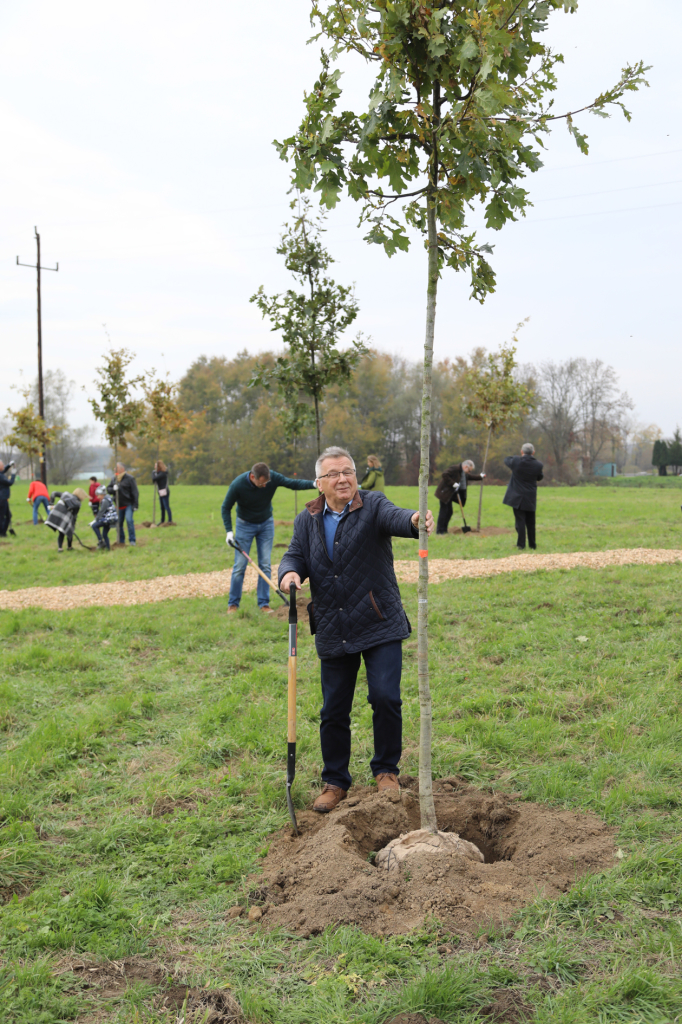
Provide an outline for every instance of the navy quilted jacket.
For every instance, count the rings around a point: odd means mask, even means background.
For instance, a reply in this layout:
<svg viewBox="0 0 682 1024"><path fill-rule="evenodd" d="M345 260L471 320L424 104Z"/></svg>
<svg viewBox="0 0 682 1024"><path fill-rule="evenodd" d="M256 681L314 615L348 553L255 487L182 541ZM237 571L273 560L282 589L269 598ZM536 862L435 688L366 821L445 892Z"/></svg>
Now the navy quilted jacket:
<svg viewBox="0 0 682 1024"><path fill-rule="evenodd" d="M296 571L302 580L310 579L312 602L309 607L311 630L316 636L316 645L319 658L331 658L353 653L387 642L406 638L412 629L403 609L393 565L391 536L416 538L418 534L410 522L415 510L399 509L380 492L357 491L347 516L340 521L335 534L333 560L328 555L322 522L325 499L323 494L309 504L295 519L293 539L279 566L279 583L287 572Z"/></svg>

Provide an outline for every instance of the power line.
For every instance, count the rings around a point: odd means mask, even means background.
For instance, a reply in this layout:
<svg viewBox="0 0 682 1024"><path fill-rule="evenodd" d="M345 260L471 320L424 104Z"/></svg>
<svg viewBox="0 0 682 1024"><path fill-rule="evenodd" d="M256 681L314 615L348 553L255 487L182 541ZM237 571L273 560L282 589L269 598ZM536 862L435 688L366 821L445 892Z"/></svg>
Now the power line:
<svg viewBox="0 0 682 1024"><path fill-rule="evenodd" d="M525 218L517 223L524 222L528 224L545 223L551 221L567 219L572 219L613 214L637 212L637 211L667 208L682 205L682 201L664 204L658 204L631 208L622 208L614 210L597 211L546 218L529 220Z"/></svg>
<svg viewBox="0 0 682 1024"><path fill-rule="evenodd" d="M542 202L557 201L582 197L594 196L647 188L661 187L678 184L682 183L682 179L679 179L671 181L639 185L587 193L575 194L567 196L555 197L551 197L535 200L535 204Z"/></svg>

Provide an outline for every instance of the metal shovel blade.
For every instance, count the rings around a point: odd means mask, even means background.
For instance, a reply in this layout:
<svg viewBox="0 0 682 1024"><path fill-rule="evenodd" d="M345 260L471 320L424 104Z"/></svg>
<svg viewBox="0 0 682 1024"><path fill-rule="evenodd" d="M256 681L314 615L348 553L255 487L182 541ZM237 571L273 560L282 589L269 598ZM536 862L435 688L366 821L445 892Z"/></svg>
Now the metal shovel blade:
<svg viewBox="0 0 682 1024"><path fill-rule="evenodd" d="M467 525L464 525L461 529L463 533L472 532L472 528Z"/></svg>
<svg viewBox="0 0 682 1024"><path fill-rule="evenodd" d="M294 780L295 772L295 761L296 753L295 749L296 743L288 743L287 766L287 772L286 793L287 805L289 814L295 834L299 834L298 826L291 793L291 788Z"/></svg>

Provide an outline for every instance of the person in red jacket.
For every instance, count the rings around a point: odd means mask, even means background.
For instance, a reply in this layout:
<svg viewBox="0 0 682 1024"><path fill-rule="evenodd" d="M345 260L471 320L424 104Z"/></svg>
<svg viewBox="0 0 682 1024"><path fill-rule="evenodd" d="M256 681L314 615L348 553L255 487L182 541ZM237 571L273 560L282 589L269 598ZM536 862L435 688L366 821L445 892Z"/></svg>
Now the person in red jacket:
<svg viewBox="0 0 682 1024"><path fill-rule="evenodd" d="M48 504L49 494L47 488L40 479L36 479L31 482L28 493L27 501L33 502L33 525L39 525L39 508L44 504L46 515L50 513Z"/></svg>
<svg viewBox="0 0 682 1024"><path fill-rule="evenodd" d="M97 516L99 508L100 499L97 492L99 486L97 477L92 475L89 479L89 489L88 493L90 506L95 515Z"/></svg>

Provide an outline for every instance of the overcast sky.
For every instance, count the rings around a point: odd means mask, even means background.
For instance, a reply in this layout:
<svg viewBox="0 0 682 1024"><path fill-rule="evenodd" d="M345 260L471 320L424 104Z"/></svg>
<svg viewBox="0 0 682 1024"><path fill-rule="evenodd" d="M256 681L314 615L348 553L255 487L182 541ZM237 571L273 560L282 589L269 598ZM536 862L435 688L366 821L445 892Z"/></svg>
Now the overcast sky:
<svg viewBox="0 0 682 1024"><path fill-rule="evenodd" d="M4 155L0 169L0 329L2 333L2 409L18 402L9 386L36 374L35 273L14 263L35 260L34 224L41 232L44 264L59 261L59 272L43 274L44 367L64 369L80 386L76 419L89 421L86 395L108 340L136 351L138 369L153 367L179 378L194 358L268 348L276 341L249 298L261 283L271 292L288 284L274 248L287 211L288 171L270 143L293 133L302 115L302 91L313 84L318 68L318 47L305 45L310 32L307 2L263 0L257 5L211 0L94 4L89 0L23 0L17 5L0 1L0 114ZM466 278L447 271L440 285L435 357L466 355L476 344L492 348L509 339L516 322L531 317L520 337L519 358L523 363L585 355L613 364L636 404L637 417L670 433L682 418L682 348L679 335L679 251L682 171L681 96L675 68L682 11L679 2L659 0L652 18L633 0L582 0L577 15L554 14L550 37L566 58L556 108L579 107L618 79L621 67L640 58L653 65L649 88L631 97L632 122L583 115L579 126L590 134L591 155L582 157L561 125L552 133L544 167L528 183L535 206L525 221L490 234L499 289L483 306L469 301ZM424 335L425 254L420 245L391 259L362 241L355 204L346 200L330 215L327 242L336 260L334 275L339 282L355 282L361 311L357 324L379 349L418 359ZM349 98L363 104L368 80L362 66L352 63L342 82Z"/></svg>

